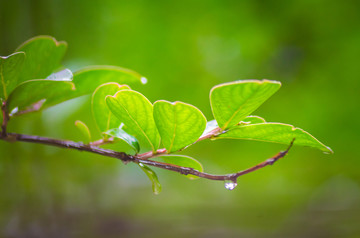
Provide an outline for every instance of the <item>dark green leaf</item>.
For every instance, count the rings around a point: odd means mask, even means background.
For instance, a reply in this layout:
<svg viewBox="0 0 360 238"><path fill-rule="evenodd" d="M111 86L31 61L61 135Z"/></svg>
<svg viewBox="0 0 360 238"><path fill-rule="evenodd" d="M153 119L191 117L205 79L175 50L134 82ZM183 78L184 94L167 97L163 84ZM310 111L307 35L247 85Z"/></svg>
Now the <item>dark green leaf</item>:
<svg viewBox="0 0 360 238"><path fill-rule="evenodd" d="M120 139L127 143L131 148L135 150L135 151L137 154L140 150L140 146L137 139L129 134L121 128L113 128L103 133L112 137Z"/></svg>
<svg viewBox="0 0 360 238"><path fill-rule="evenodd" d="M0 57L0 99L6 100L7 99L9 95L17 85L18 83L18 78L22 68L25 57L25 53L23 52L18 52L11 55L5 57L1 56Z"/></svg>
<svg viewBox="0 0 360 238"><path fill-rule="evenodd" d="M182 155L166 155L154 158L159 161L171 164L176 165L183 167L192 168L200 172L203 172L203 168L200 162L191 157ZM191 179L194 179L199 177L190 174L185 176Z"/></svg>
<svg viewBox="0 0 360 238"><path fill-rule="evenodd" d="M106 102L110 110L120 121L124 123L126 127L126 131L130 134L134 136L139 140L142 147L146 147L150 146L155 153L160 143L160 137L155 124L153 117L153 106L147 98L138 92L131 90L122 90L117 92L115 96L107 96Z"/></svg>
<svg viewBox="0 0 360 238"><path fill-rule="evenodd" d="M129 87L125 85L120 85L117 83L105 83L107 84L100 85L95 91L92 96L92 110L94 118L98 127L101 132L107 131L112 128L116 128L120 126L121 121L111 113L107 105L105 100L106 96L110 95L114 95L122 89L129 89Z"/></svg>
<svg viewBox="0 0 360 238"><path fill-rule="evenodd" d="M255 124L243 125L232 128L225 133L218 136L217 138L222 139L228 138L229 139L241 139L262 141L269 142L285 144L289 144L295 138L294 144L296 145L313 147L329 153L333 153L331 149L323 144L309 133L299 128L295 128L294 126L286 124L278 123L261 123L259 124Z"/></svg>
<svg viewBox="0 0 360 238"><path fill-rule="evenodd" d="M163 145L167 149L168 153L180 150L189 145L195 142L202 134L206 126L206 119L200 110L193 106L182 102L176 102L172 103L165 101L161 100L154 103L154 119L158 130L160 134Z"/></svg>
<svg viewBox="0 0 360 238"><path fill-rule="evenodd" d="M213 114L221 129L225 129L233 126L239 123L243 119L255 110L272 95L279 89L281 85L280 82L265 80L260 81L258 80L243 80L234 82L218 85L213 88L210 93L210 98Z"/></svg>
<svg viewBox="0 0 360 238"><path fill-rule="evenodd" d="M152 183L152 189L154 194L158 195L161 191L161 185L155 172L147 166L146 166L141 163L139 163L139 167L143 170L148 177Z"/></svg>
<svg viewBox="0 0 360 238"><path fill-rule="evenodd" d="M74 86L72 82L64 81L57 81L41 79L39 80L30 80L23 83L17 86L14 90L9 96L8 101L8 106L9 112L16 108L20 111L27 109L35 106L34 110L39 110L44 102L49 98L61 97L63 93L70 93L74 90Z"/></svg>
<svg viewBox="0 0 360 238"><path fill-rule="evenodd" d="M84 138L84 143L88 144L89 143L91 142L91 134L89 129L87 125L83 122L79 120L77 120L76 122L75 120L75 125L79 130L83 136Z"/></svg>
<svg viewBox="0 0 360 238"><path fill-rule="evenodd" d="M16 51L23 51L26 55L26 59L23 66L19 79L19 83L30 80L35 79L44 79L50 75L55 70L61 66L60 63L66 51L67 47L66 42L58 42L55 38L48 36L37 36L23 43Z"/></svg>
<svg viewBox="0 0 360 238"><path fill-rule="evenodd" d="M131 87L135 87L138 85L140 85L146 81L144 77L137 73L128 69L123 68L114 66L90 66L92 67L87 67L74 73L73 80L76 90L72 92L63 92L61 97L48 98L44 105L44 108L52 106L62 102L68 100L78 97L91 94L95 91L97 87L103 84L111 82L117 83L121 85L125 84Z"/></svg>

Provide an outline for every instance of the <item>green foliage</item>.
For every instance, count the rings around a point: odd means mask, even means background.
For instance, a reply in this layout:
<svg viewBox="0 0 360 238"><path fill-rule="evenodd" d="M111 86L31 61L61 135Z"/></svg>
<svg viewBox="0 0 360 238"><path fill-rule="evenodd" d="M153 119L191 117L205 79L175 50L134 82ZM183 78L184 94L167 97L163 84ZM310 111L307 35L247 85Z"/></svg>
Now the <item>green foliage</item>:
<svg viewBox="0 0 360 238"><path fill-rule="evenodd" d="M157 101L153 104L142 94L129 88L146 83L146 79L134 71L114 66L91 66L73 73L68 68L55 72L60 66L60 62L66 50L66 43L56 41L53 37L41 36L30 39L17 49L22 51L0 59L0 72L1 76L0 97L7 105L7 113L12 112L10 116L19 115L31 111L44 109L50 106L78 97L92 94L91 102L94 121L102 134L104 142L123 140L138 154L141 150L152 149L144 153L150 158L154 158L165 163L193 169L202 172L203 168L200 162L188 156L182 155L163 155L182 150L195 143L205 139L239 139L263 141L277 143L288 144L295 138L295 145L307 146L319 149L324 152L332 153L331 149L323 144L307 132L287 124L266 122L262 117L250 115L263 103L281 87L280 82L265 80L243 80L217 85L210 91L210 103L215 120L207 121L202 112L192 105L177 101L173 103L162 100ZM153 190L157 195L161 190L161 186L154 171L140 163L139 165L152 182ZM86 124L76 120L75 125L83 135L85 143L91 143L91 133ZM159 149L160 145L164 145L165 149ZM192 175L185 175L191 178L197 177Z"/></svg>
<svg viewBox="0 0 360 238"><path fill-rule="evenodd" d="M91 141L91 133L87 125L83 122L79 120L77 120L76 122L75 120L75 125L78 129L82 135L84 139L84 143L89 144Z"/></svg>
<svg viewBox="0 0 360 238"><path fill-rule="evenodd" d="M39 36L30 39L19 46L16 50L16 52L24 52L26 56L23 67L20 74L18 83L33 79L44 79L57 69L61 67L61 61L66 51L67 47L67 43L63 41L59 42L52 37L48 36Z"/></svg>
<svg viewBox="0 0 360 238"><path fill-rule="evenodd" d="M169 153L177 151L193 143L200 137L204 130L206 125L206 119L200 110L193 106L185 103L180 102L176 102L172 103L165 101L161 100L154 103L154 117L156 125L161 137L162 143Z"/></svg>
<svg viewBox="0 0 360 238"><path fill-rule="evenodd" d="M117 83L106 83L99 86L94 92L92 96L92 109L93 115L100 132L105 132L112 128L116 128L120 126L121 121L116 118L110 111L106 104L105 99L107 95L114 95L122 89L131 89L125 85L120 85Z"/></svg>
<svg viewBox="0 0 360 238"><path fill-rule="evenodd" d="M24 52L18 52L16 53L15 53L5 57L1 56L0 59L0 100L5 100L8 96L11 91L15 88L18 83L18 78L22 68L23 62L25 58L25 56Z"/></svg>
<svg viewBox="0 0 360 238"><path fill-rule="evenodd" d="M129 134L125 131L122 129L123 125L123 124L118 128L113 128L103 133L112 137L119 139L125 142L137 153L140 151L140 146L138 140L133 136Z"/></svg>
<svg viewBox="0 0 360 238"><path fill-rule="evenodd" d="M107 104L112 113L121 121L125 124L127 131L132 134L139 139L141 147L146 147L144 148L150 147L154 153L158 149L160 142L160 137L153 118L153 106L147 98L138 92L131 90L122 90L117 92L115 96L108 96L106 99Z"/></svg>
<svg viewBox="0 0 360 238"><path fill-rule="evenodd" d="M161 185L155 172L147 166L140 163L139 162L139 166L142 170L148 177L152 184L152 189L154 194L156 195L160 193L161 191Z"/></svg>
<svg viewBox="0 0 360 238"><path fill-rule="evenodd" d="M276 123L258 123L260 124L241 125L234 127L230 129L225 133L218 136L217 138L240 139L253 140L271 142L275 143L288 144L294 137L295 139L294 145L307 146L316 148L328 153L332 153L331 149L323 144L310 134L307 132L299 128L295 128L294 126L286 124Z"/></svg>
<svg viewBox="0 0 360 238"><path fill-rule="evenodd" d="M245 80L218 85L213 88L210 93L210 100L213 114L220 128L225 129L233 126L239 123L243 119L255 110L272 95L279 89L281 85L280 82L265 80L260 81L256 80Z"/></svg>

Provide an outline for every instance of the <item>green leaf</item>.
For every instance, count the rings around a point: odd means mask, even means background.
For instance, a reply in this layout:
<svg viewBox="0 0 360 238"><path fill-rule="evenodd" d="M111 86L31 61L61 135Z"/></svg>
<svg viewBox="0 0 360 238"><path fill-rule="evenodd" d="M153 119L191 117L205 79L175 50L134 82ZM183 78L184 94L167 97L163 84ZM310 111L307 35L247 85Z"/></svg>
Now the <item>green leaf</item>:
<svg viewBox="0 0 360 238"><path fill-rule="evenodd" d="M137 154L140 150L140 146L138 140L133 136L132 136L125 131L120 127L121 128L114 128L109 130L103 133L112 137L120 139L127 143L131 148L135 150L135 151Z"/></svg>
<svg viewBox="0 0 360 238"><path fill-rule="evenodd" d="M166 155L154 158L159 161L164 162L169 164L178 165L178 166L192 168L200 172L203 172L203 167L201 163L195 159L191 157L182 155ZM195 179L199 177L190 174L185 176L191 179Z"/></svg>
<svg viewBox="0 0 360 238"><path fill-rule="evenodd" d="M142 147L146 147L150 146L155 153L160 143L160 137L155 124L153 117L153 106L147 98L138 92L131 90L122 90L117 92L115 96L106 96L106 102L110 110L119 120L125 124L127 132L135 137L139 140Z"/></svg>
<svg viewBox="0 0 360 238"><path fill-rule="evenodd" d="M225 129L233 126L239 123L243 119L255 110L272 95L279 89L281 85L280 82L265 80L260 81L258 80L244 80L218 85L213 88L210 93L210 100L213 114L221 129Z"/></svg>
<svg viewBox="0 0 360 238"><path fill-rule="evenodd" d="M138 163L139 166L144 172L148 177L152 183L152 189L154 194L157 195L161 192L161 185L155 172L147 166L146 166L141 163Z"/></svg>
<svg viewBox="0 0 360 238"><path fill-rule="evenodd" d="M48 36L39 36L32 38L20 45L16 51L23 51L26 55L26 59L23 66L19 79L19 83L30 80L35 79L44 79L52 73L56 69L60 67L60 63L66 51L67 47L67 43L62 41L58 42L55 38Z"/></svg>
<svg viewBox="0 0 360 238"><path fill-rule="evenodd" d="M253 140L269 142L285 144L290 144L290 143L294 137L295 139L294 145L307 146L319 149L325 152L330 153L334 153L331 149L323 144L309 133L299 128L295 128L294 126L286 124L278 123L261 123L259 124L255 124L243 125L232 128L225 133L219 135L216 139L238 139Z"/></svg>
<svg viewBox="0 0 360 238"><path fill-rule="evenodd" d="M23 52L19 52L6 56L0 56L0 99L6 100L13 89L17 86L18 82L18 78L22 68L25 57L25 53Z"/></svg>
<svg viewBox="0 0 360 238"><path fill-rule="evenodd" d="M8 101L8 107L9 111L13 111L16 107L18 111L22 111L31 107L36 110L39 110L43 104L48 98L52 98L61 97L63 93L71 93L74 89L74 84L69 81L57 81L42 79L37 80L30 80L20 84L14 90L9 96Z"/></svg>
<svg viewBox="0 0 360 238"><path fill-rule="evenodd" d="M161 100L154 103L153 114L154 112L154 119L162 141L163 145L167 149L168 153L180 150L189 145L195 142L202 134L206 126L206 119L200 110L193 106L182 102L176 102L172 103L165 101Z"/></svg>
<svg viewBox="0 0 360 238"><path fill-rule="evenodd" d="M84 137L84 143L88 144L89 143L91 142L91 134L89 129L85 123L79 120L77 120L76 122L75 120L75 125L79 130Z"/></svg>
<svg viewBox="0 0 360 238"><path fill-rule="evenodd" d="M90 66L78 71L74 72L73 82L75 85L76 90L70 93L69 92L65 92L59 97L48 98L48 99L44 104L43 108L49 107L68 100L81 96L93 94L97 87L103 84L111 82L120 84L121 85L125 84L131 87L135 87L142 84L146 83L146 79L144 77L137 73L128 69L123 68L114 66Z"/></svg>
<svg viewBox="0 0 360 238"><path fill-rule="evenodd" d="M112 128L116 128L120 126L121 122L118 118L113 115L106 104L105 98L109 95L114 95L122 89L131 89L125 85L120 85L117 83L105 83L107 84L100 85L95 91L92 96L92 108L93 116L100 131L103 132L107 131Z"/></svg>

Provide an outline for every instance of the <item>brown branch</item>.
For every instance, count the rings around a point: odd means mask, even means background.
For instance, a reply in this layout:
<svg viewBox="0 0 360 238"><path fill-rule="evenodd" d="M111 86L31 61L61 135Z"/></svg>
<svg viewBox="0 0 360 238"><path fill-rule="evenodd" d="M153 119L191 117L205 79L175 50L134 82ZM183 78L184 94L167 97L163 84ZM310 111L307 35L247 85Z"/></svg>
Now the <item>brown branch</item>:
<svg viewBox="0 0 360 238"><path fill-rule="evenodd" d="M236 173L223 175L215 175L202 172L196 170L192 168L187 167L183 167L171 164L150 160L147 159L159 155L166 153L165 149L158 150L159 154L155 155L151 152L145 153L141 155L129 155L123 152L118 152L111 150L100 148L96 146L64 140L50 138L38 136L28 135L14 133L10 133L4 134L0 134L0 139L12 142L18 141L42 144L59 147L79 150L93 153L122 160L125 164L129 162L140 163L151 166L159 168L177 172L186 175L191 174L203 178L213 180L218 180L225 181L230 180L236 183L236 179L240 176L257 170L266 166L271 165L281 158L285 156L293 144L294 140L290 143L288 149L284 151L279 153L273 157L255 166L245 170ZM207 134L205 138L208 138Z"/></svg>
<svg viewBox="0 0 360 238"><path fill-rule="evenodd" d="M1 136L6 137L7 133L7 125L9 118L9 116L6 109L7 107L6 101L3 101L1 105L1 107L2 115L3 119L1 127Z"/></svg>

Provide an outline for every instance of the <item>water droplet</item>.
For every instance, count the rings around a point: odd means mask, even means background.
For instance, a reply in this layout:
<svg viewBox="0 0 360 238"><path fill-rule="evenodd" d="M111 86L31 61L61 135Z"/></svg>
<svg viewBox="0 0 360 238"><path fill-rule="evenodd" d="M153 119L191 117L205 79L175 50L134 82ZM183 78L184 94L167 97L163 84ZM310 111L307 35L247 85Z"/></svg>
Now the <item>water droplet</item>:
<svg viewBox="0 0 360 238"><path fill-rule="evenodd" d="M140 77L142 78L140 79L143 84L146 84L148 80L146 80L148 79L144 77Z"/></svg>
<svg viewBox="0 0 360 238"><path fill-rule="evenodd" d="M235 189L235 188L237 185L237 183L233 181L229 180L226 180L225 183L225 187L226 189L231 190Z"/></svg>

